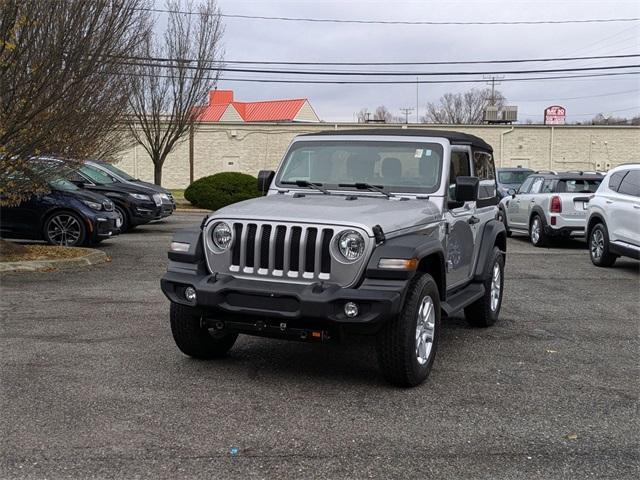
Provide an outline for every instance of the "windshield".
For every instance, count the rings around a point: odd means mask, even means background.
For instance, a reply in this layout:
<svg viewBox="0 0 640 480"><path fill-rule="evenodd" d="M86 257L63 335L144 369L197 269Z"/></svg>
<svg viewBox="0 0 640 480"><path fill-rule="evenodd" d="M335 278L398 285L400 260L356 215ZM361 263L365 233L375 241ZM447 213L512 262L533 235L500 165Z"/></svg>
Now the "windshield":
<svg viewBox="0 0 640 480"><path fill-rule="evenodd" d="M93 183L101 185L108 184L117 183L112 177L98 169L94 167L88 165L84 165L78 169L83 175L90 179Z"/></svg>
<svg viewBox="0 0 640 480"><path fill-rule="evenodd" d="M118 176L127 181L131 181L135 180L135 178L125 172L110 164L106 163L100 163L100 166L113 173Z"/></svg>
<svg viewBox="0 0 640 480"><path fill-rule="evenodd" d="M276 184L282 187L297 183L311 182L333 190L354 190L356 184L368 184L378 186L387 191L418 193L432 193L438 190L442 168L443 148L438 143L410 142L351 141L318 141L300 142L292 146L283 162Z"/></svg>
<svg viewBox="0 0 640 480"><path fill-rule="evenodd" d="M522 184L527 177L534 172L530 171L504 171L498 173L498 177L499 183L503 184L507 184L518 185Z"/></svg>

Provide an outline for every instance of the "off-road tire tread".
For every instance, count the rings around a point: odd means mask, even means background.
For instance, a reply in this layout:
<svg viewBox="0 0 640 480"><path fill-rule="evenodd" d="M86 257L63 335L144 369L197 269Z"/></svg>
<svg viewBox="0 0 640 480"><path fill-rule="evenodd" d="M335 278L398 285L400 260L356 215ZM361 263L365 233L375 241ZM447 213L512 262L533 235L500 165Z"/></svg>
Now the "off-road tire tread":
<svg viewBox="0 0 640 480"><path fill-rule="evenodd" d="M198 312L194 308L178 304L172 302L170 308L170 321L172 333L177 346L184 354L197 359L209 359L222 357L229 351L236 341L237 335L229 333L219 338L212 337L208 329L201 325L200 316Z"/></svg>
<svg viewBox="0 0 640 480"><path fill-rule="evenodd" d="M391 384L402 387L413 387L423 382L428 375L436 353L440 327L440 301L438 287L432 276L428 274L422 274L415 277L409 286L401 313L395 318L387 322L379 334L377 344L378 362L384 377ZM433 300L436 314L436 326L434 338L433 352L425 375L416 375L412 361L417 361L411 357L416 354L412 347L410 356L406 350L408 329L413 340L415 335L416 312L424 292L427 287Z"/></svg>

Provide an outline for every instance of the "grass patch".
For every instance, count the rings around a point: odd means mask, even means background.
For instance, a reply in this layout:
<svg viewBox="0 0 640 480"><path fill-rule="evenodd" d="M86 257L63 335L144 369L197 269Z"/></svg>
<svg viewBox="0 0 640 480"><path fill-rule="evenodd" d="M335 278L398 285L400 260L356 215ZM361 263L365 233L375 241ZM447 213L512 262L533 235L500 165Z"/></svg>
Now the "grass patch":
<svg viewBox="0 0 640 480"><path fill-rule="evenodd" d="M47 260L51 260L67 258L74 258L82 256L86 254L85 250L72 247L55 246L45 245L22 245L24 248L21 253L9 253L0 255L0 262L13 262L24 261Z"/></svg>
<svg viewBox="0 0 640 480"><path fill-rule="evenodd" d="M185 189L170 189L170 191L176 201L180 200L184 200L184 193Z"/></svg>

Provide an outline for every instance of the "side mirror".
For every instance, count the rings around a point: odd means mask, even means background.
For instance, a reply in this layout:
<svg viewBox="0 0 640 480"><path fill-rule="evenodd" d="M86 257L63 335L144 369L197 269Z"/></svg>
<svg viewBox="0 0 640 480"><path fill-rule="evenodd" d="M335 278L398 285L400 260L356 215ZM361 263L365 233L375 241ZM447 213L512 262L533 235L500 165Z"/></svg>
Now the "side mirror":
<svg viewBox="0 0 640 480"><path fill-rule="evenodd" d="M515 189L512 188L507 191L508 195L509 195L513 198L515 198L516 193Z"/></svg>
<svg viewBox="0 0 640 480"><path fill-rule="evenodd" d="M458 176L456 179L456 191L455 193L456 201L463 202L476 201L478 197L479 183L479 177L463 176Z"/></svg>
<svg viewBox="0 0 640 480"><path fill-rule="evenodd" d="M276 172L269 170L261 170L258 174L258 190L263 194L261 195L266 195L267 191L268 191L270 186L273 181Z"/></svg>

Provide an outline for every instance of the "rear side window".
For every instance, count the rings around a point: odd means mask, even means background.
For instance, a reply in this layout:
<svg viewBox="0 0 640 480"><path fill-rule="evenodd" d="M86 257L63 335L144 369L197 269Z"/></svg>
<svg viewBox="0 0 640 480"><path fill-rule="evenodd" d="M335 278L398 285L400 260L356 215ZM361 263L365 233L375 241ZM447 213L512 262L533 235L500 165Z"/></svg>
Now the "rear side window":
<svg viewBox="0 0 640 480"><path fill-rule="evenodd" d="M613 173L610 177L608 183L608 187L612 190L617 191L622 180L628 171L629 170L623 170Z"/></svg>
<svg viewBox="0 0 640 480"><path fill-rule="evenodd" d="M625 175L623 179L619 186L618 193L622 194L631 195L636 197L640 197L640 170L630 170L626 176Z"/></svg>
<svg viewBox="0 0 640 480"><path fill-rule="evenodd" d="M541 192L544 193L553 193L555 188L555 180L551 179L548 179L543 182L543 184Z"/></svg>
<svg viewBox="0 0 640 480"><path fill-rule="evenodd" d="M595 179L572 179L568 180L559 180L557 187L557 193L595 193L601 183L601 179L593 180Z"/></svg>
<svg viewBox="0 0 640 480"><path fill-rule="evenodd" d="M536 193L540 193L541 191L542 186L543 182L543 177L539 177L534 180L534 181L529 193L535 194Z"/></svg>

